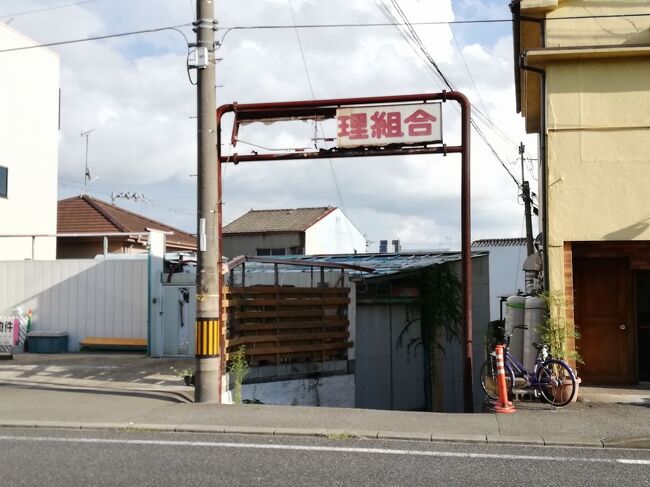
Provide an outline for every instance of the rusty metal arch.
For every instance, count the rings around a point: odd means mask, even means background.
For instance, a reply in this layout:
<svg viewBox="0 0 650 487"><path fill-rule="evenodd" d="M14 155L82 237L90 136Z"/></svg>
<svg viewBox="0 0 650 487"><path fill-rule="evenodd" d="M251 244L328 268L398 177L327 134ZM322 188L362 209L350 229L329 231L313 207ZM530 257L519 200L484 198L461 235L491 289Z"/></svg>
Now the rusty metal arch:
<svg viewBox="0 0 650 487"><path fill-rule="evenodd" d="M220 106L217 111L218 202L222 202L221 171L221 164L246 162L377 156L461 153L461 239L462 261L462 308L464 339L463 374L464 408L466 412L473 412L472 276L471 244L470 142L471 118L471 104L465 95L456 91L392 96L315 100L246 104L231 103ZM461 146L427 146L413 147L389 146L382 148L366 148L325 150L309 152L289 152L266 154L229 155L224 157L221 153L221 118L228 113L234 113L235 117L231 139L234 145L237 140L239 125L243 122L249 122L265 120L322 119L334 118L337 108L353 106L396 104L432 101L455 101L461 106ZM222 213L220 204L217 210L217 221L219 248L221 248L222 232ZM219 283L219 294L222 288L222 277L220 272Z"/></svg>

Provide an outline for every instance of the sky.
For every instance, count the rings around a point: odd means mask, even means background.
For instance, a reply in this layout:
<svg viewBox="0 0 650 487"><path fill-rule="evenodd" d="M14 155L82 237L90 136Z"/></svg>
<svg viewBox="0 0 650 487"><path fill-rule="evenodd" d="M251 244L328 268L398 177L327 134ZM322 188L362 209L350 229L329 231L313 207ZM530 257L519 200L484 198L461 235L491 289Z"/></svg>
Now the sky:
<svg viewBox="0 0 650 487"><path fill-rule="evenodd" d="M144 195L144 200L116 199L118 205L189 232L196 233L196 101L195 72L186 70L187 43L179 31L166 31L51 47L60 56L61 114L58 191L60 199L85 193L109 202L112 192ZM218 23L217 104L263 102L438 92L446 87L395 26L360 27L292 28L297 25L386 23L397 5L411 22L509 19L508 1L481 0L215 0ZM368 251L377 251L379 240L400 239L404 251L460 247L460 156L429 155L228 164L223 169L224 224L252 209L340 206L369 241ZM483 116L475 121L515 179L521 180L518 143L526 143L525 177L537 188L536 137L525 134L523 120L515 109L511 24L499 23L419 25L414 27L428 53L454 88L465 93ZM195 15L195 0L0 0L0 19L40 44L177 25L191 42L195 39L190 25ZM472 180L472 239L524 236L524 210L517 185L485 143L473 131L471 150ZM313 147L315 130L320 136L334 136L334 126L302 122L270 125L253 124L242 129L237 147L222 146L223 153L260 151L253 144L269 148ZM460 144L460 116L451 102L443 110L444 140L449 145ZM88 162L93 180L84 187L85 139L80 133L92 130L88 138ZM238 26L288 25L283 29L230 29ZM231 140L226 126L223 141Z"/></svg>

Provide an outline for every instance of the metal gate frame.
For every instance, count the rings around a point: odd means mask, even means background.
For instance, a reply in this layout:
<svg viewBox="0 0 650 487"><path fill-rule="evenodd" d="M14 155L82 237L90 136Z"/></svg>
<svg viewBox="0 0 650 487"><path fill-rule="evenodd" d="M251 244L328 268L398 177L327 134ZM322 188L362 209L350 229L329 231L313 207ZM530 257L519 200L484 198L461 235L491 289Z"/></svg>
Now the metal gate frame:
<svg viewBox="0 0 650 487"><path fill-rule="evenodd" d="M289 160L353 157L461 153L461 236L462 258L462 300L464 344L463 383L465 412L473 412L472 277L471 248L470 146L471 114L471 104L465 95L456 91L444 91L439 93L430 93L392 96L351 98L284 102L247 104L232 103L220 106L217 110L217 200L219 204L217 210L217 238L221 249L222 235L222 192L221 165L225 163ZM239 127L242 122L277 120L308 119L322 120L335 118L337 108L351 106L438 101L446 102L449 100L457 102L461 107L461 146L426 146L414 147L393 145L376 148L365 147L349 149L336 148L309 152L287 152L271 154L255 154L245 155L233 154L225 157L221 153L221 120L224 115L233 112L235 117L231 139L232 145L236 145ZM219 272L218 289L218 301L220 307L223 282L223 275ZM223 349L224 339L219 341Z"/></svg>

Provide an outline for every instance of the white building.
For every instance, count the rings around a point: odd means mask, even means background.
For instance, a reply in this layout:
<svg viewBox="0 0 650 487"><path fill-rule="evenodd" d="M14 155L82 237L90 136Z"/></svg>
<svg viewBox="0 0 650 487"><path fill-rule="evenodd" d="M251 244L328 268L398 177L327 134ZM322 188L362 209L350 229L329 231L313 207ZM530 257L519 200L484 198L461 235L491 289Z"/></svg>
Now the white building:
<svg viewBox="0 0 650 487"><path fill-rule="evenodd" d="M59 120L59 59L57 54L45 48L39 48L0 53L0 154L0 235L16 235L55 234L57 229L57 179ZM0 260L20 260L32 258L32 249L34 259L56 259L56 243L55 238L18 238L0 237ZM31 46L37 43L4 24L0 23L0 49Z"/></svg>
<svg viewBox="0 0 650 487"><path fill-rule="evenodd" d="M258 256L337 254L366 253L366 240L364 236L339 208L333 207L262 210L252 210L225 226L223 230L223 254L230 258L241 255Z"/></svg>
<svg viewBox="0 0 650 487"><path fill-rule="evenodd" d="M518 290L525 291L525 274L522 269L527 256L526 242L525 238L503 238L499 239L491 239L477 240L472 243L472 250L489 251L489 278L490 300L490 320L498 320L500 316L500 297L515 295Z"/></svg>

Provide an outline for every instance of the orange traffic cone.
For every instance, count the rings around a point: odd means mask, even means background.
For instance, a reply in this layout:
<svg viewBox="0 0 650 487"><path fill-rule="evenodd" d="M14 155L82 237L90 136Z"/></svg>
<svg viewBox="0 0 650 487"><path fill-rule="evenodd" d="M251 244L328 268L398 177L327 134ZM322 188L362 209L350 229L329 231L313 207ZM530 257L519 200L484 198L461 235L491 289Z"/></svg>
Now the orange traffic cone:
<svg viewBox="0 0 650 487"><path fill-rule="evenodd" d="M512 402L508 402L508 393L506 383L503 348L503 345L496 345L496 357L497 379L498 393L499 399L494 404L495 413L512 413L516 412Z"/></svg>

